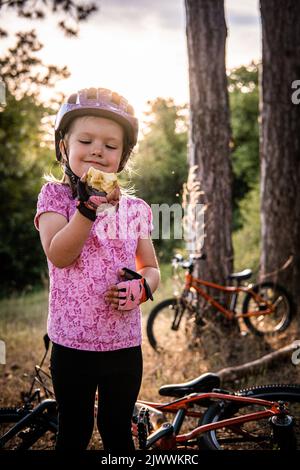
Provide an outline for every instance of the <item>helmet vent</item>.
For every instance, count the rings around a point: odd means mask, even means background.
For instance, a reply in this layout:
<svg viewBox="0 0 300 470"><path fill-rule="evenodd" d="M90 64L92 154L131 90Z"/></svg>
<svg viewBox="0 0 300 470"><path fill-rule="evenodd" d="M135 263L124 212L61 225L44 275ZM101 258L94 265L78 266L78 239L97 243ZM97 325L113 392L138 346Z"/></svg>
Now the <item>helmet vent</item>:
<svg viewBox="0 0 300 470"><path fill-rule="evenodd" d="M120 103L121 98L119 94L114 92L112 92L112 96L111 101L117 105L121 104Z"/></svg>
<svg viewBox="0 0 300 470"><path fill-rule="evenodd" d="M77 98L77 93L73 93L75 94L70 95L68 99L68 103L75 104L76 104Z"/></svg>
<svg viewBox="0 0 300 470"><path fill-rule="evenodd" d="M128 114L133 115L134 115L134 109L130 104L129 106L128 104L127 109Z"/></svg>
<svg viewBox="0 0 300 470"><path fill-rule="evenodd" d="M96 100L97 98L97 89L95 88L90 88L87 90L86 97L87 99Z"/></svg>

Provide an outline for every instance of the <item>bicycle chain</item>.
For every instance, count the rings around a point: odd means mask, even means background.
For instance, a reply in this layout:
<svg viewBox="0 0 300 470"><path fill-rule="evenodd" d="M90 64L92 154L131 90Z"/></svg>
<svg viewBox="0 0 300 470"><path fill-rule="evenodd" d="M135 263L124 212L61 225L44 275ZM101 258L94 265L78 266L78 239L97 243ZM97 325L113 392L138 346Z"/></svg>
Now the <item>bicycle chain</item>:
<svg viewBox="0 0 300 470"><path fill-rule="evenodd" d="M137 419L137 425L138 437L139 449L142 450L146 448L147 438L151 430L150 416L149 411L146 407L142 407L139 412Z"/></svg>
<svg viewBox="0 0 300 470"><path fill-rule="evenodd" d="M240 389L234 393L239 394L243 394L247 392L251 392L254 388L256 390L270 388L277 388L279 389L284 386L285 387L293 388L298 389L299 387L299 385L297 384L293 384L275 383L269 383L271 384L266 384L248 387L246 388Z"/></svg>
<svg viewBox="0 0 300 470"><path fill-rule="evenodd" d="M9 412L17 412L19 408L15 407L1 407L0 410L0 412L6 411Z"/></svg>

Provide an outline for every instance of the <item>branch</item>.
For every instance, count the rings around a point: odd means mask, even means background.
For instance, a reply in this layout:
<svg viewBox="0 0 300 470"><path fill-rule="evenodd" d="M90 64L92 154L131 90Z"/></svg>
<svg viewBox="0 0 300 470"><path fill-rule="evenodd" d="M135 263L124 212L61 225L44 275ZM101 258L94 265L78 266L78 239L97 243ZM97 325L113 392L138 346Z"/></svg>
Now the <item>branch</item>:
<svg viewBox="0 0 300 470"><path fill-rule="evenodd" d="M94 12L98 11L98 5L93 2L88 3L78 0L0 0L0 11L11 10L15 10L18 16L32 20L42 20L46 18L48 13L59 14L63 16L62 20L58 22L58 26L64 31L67 36L77 36L79 31L79 23L88 19ZM7 31L0 29L0 37L7 35Z"/></svg>
<svg viewBox="0 0 300 470"><path fill-rule="evenodd" d="M293 352L299 350L300 342L296 340L284 347L278 350L268 354L258 359L238 366L232 367L224 368L217 372L217 374L220 378L222 382L227 381L233 381L241 378L247 375L258 373L262 368L267 367L271 367L275 363L282 362L287 359L291 362L291 357Z"/></svg>

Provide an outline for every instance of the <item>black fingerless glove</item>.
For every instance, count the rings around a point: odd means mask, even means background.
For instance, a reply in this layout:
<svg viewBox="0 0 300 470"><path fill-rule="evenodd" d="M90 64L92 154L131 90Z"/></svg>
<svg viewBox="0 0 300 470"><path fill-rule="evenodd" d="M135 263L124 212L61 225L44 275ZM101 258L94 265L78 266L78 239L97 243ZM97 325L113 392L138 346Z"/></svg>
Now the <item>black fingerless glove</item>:
<svg viewBox="0 0 300 470"><path fill-rule="evenodd" d="M150 299L153 300L153 298L151 290L149 285L145 278L137 272L129 269L125 267L124 267L121 269L125 272L125 276L124 276L126 280L141 279L145 290L146 300Z"/></svg>
<svg viewBox="0 0 300 470"><path fill-rule="evenodd" d="M94 222L96 219L96 212L97 208L96 205L93 209L93 205L90 201L88 204L88 202L90 196L87 191L86 184L87 183L80 181L82 180L78 180L77 185L77 208L80 213L84 216L90 220Z"/></svg>

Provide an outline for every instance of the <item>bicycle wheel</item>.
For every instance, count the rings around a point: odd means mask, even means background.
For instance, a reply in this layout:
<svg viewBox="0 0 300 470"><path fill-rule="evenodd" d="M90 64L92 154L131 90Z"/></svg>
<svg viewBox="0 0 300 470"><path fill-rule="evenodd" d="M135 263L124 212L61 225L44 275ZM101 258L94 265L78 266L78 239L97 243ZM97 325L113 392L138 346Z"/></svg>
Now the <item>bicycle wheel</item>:
<svg viewBox="0 0 300 470"><path fill-rule="evenodd" d="M36 450L49 449L53 446L53 442L55 437L55 433L49 430L48 426L46 424L39 421L35 421L29 426L25 427L14 435L7 441L3 437L15 424L31 412L22 408L0 408L0 451L11 450L21 450L34 449Z"/></svg>
<svg viewBox="0 0 300 470"><path fill-rule="evenodd" d="M150 345L157 351L168 351L173 352L182 350L186 347L188 326L191 315L179 299L172 298L163 301L155 306L153 310L150 313L147 322L147 335Z"/></svg>
<svg viewBox="0 0 300 470"><path fill-rule="evenodd" d="M226 427L205 433L199 439L199 447L212 450L268 450L278 449L278 444L270 418L263 419L229 427ZM236 392L241 395L254 398L258 398L277 401L281 400L288 403L288 414L294 418L294 425L292 431L290 428L286 434L289 440L288 445L295 439L295 447L300 450L300 385L285 385L276 384L272 385L259 386ZM264 407L252 404L248 405L236 402L226 402L222 401L209 407L202 418L201 425L215 422L232 417L263 410Z"/></svg>
<svg viewBox="0 0 300 470"><path fill-rule="evenodd" d="M258 293L265 300L275 305L275 309L273 313L265 315L263 313L267 306L261 305L249 294L246 295L243 304L242 312L245 313L250 312L261 311L263 314L257 316L245 317L243 319L248 329L257 335L262 335L270 333L284 331L291 322L293 306L291 298L287 291L281 285L270 282L267 282L258 284L253 287L254 292Z"/></svg>

